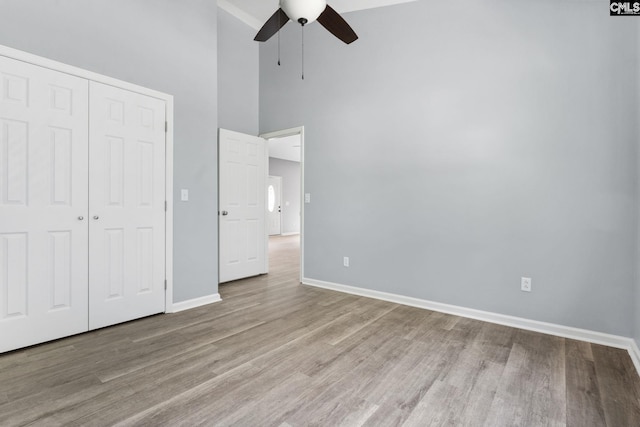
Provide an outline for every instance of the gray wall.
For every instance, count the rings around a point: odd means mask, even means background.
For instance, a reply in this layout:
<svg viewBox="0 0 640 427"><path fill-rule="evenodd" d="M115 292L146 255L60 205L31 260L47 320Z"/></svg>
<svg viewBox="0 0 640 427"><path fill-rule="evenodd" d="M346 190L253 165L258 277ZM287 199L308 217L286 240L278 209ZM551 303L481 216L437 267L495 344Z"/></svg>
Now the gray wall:
<svg viewBox="0 0 640 427"><path fill-rule="evenodd" d="M258 123L259 43L253 40L256 31L222 9L218 9L218 127L254 135L258 135Z"/></svg>
<svg viewBox="0 0 640 427"><path fill-rule="evenodd" d="M420 1L345 15L361 38L351 46L342 45L315 22L305 29L305 81L300 80L300 28L289 23L281 34L283 65L277 68L275 38L260 48L260 131L305 125L305 192L312 193L312 203L305 206L305 272L307 277L609 333L632 336L636 263L637 183L636 91L635 84L638 75L636 21L608 17L607 2L469 0L445 2ZM520 276L532 277L533 293L520 290ZM342 267L342 256L351 256L351 268Z"/></svg>
<svg viewBox="0 0 640 427"><path fill-rule="evenodd" d="M300 182L301 178L300 171L300 163L276 158L269 158L269 175L282 176L282 233L300 233Z"/></svg>
<svg viewBox="0 0 640 427"><path fill-rule="evenodd" d="M174 301L178 302L217 292L218 275L217 268L217 108L216 3L206 0L3 0L0 9L0 44L8 46L174 95L175 106L174 153ZM179 202L179 188L189 188L190 202Z"/></svg>

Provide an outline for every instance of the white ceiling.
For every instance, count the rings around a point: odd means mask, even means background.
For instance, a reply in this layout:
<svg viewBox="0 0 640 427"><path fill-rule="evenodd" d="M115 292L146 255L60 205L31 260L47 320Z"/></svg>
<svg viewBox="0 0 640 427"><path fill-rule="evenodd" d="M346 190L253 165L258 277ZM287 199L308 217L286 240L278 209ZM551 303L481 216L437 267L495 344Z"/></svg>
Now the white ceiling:
<svg viewBox="0 0 640 427"><path fill-rule="evenodd" d="M293 135L285 137L271 139L268 141L269 149L269 157L272 157L286 160L300 162L301 156L301 146L300 135Z"/></svg>
<svg viewBox="0 0 640 427"><path fill-rule="evenodd" d="M235 16L239 19L258 31L268 19L279 7L279 0L218 0L218 6ZM414 0L328 0L328 2L337 12L342 13L373 8L409 2Z"/></svg>

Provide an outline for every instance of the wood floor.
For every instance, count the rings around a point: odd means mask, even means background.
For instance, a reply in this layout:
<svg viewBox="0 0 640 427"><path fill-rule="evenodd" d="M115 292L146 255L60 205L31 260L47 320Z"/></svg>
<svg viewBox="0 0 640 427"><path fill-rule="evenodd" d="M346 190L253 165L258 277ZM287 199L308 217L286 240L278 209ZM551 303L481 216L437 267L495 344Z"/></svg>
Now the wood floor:
<svg viewBox="0 0 640 427"><path fill-rule="evenodd" d="M272 239L271 274L221 286L222 302L175 314L155 316L0 356L0 426L27 425L116 425L359 426L433 426L640 426L640 382L629 357L625 351L300 285L298 281L297 236Z"/></svg>

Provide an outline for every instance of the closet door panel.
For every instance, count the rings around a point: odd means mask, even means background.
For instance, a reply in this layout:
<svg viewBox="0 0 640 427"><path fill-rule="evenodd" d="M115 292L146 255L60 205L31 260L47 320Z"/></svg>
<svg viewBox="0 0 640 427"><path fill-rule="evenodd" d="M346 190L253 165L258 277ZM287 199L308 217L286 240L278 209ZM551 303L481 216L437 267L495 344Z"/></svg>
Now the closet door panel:
<svg viewBox="0 0 640 427"><path fill-rule="evenodd" d="M88 259L87 255L88 233L87 209L88 203L88 81L83 79L0 56L0 352L6 351L78 333L88 330Z"/></svg>
<svg viewBox="0 0 640 427"><path fill-rule="evenodd" d="M165 308L164 272L165 218L164 204L165 184L165 105L164 101L91 81L90 131L90 328L94 329L162 312Z"/></svg>

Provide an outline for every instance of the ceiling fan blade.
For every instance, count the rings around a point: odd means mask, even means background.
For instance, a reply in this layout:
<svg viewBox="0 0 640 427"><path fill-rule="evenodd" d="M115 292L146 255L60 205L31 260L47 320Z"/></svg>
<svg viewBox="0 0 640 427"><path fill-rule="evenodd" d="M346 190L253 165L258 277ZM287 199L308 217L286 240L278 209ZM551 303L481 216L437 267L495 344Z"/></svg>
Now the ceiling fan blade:
<svg viewBox="0 0 640 427"><path fill-rule="evenodd" d="M334 9L327 5L325 9L317 19L317 21L336 37L345 43L350 44L359 38L354 31L349 25Z"/></svg>
<svg viewBox="0 0 640 427"><path fill-rule="evenodd" d="M284 11L280 8L271 16L259 31L253 40L262 42L266 41L279 31L278 30L284 26L289 20L289 18Z"/></svg>

